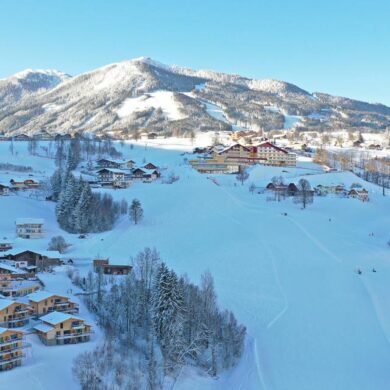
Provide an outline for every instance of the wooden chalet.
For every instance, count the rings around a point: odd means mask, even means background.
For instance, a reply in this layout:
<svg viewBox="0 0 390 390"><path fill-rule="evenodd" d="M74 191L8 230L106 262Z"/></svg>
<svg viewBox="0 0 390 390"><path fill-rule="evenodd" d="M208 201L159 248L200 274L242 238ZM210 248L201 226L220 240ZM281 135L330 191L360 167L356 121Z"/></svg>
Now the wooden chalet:
<svg viewBox="0 0 390 390"><path fill-rule="evenodd" d="M55 311L45 315L40 318L41 322L33 327L42 342L43 343L48 346L80 343L89 341L92 330L92 326L88 324L82 319L71 314Z"/></svg>
<svg viewBox="0 0 390 390"><path fill-rule="evenodd" d="M132 270L132 266L126 265L119 265L111 264L109 263L109 259L95 259L93 262L94 271L97 272L102 272L103 274L110 275L125 275L129 274Z"/></svg>
<svg viewBox="0 0 390 390"><path fill-rule="evenodd" d="M5 196L9 195L10 187L4 184L0 183L0 196Z"/></svg>
<svg viewBox="0 0 390 390"><path fill-rule="evenodd" d="M62 264L61 255L56 251L48 251L36 252L29 250L19 252L18 250L12 250L0 255L0 259L10 260L15 262L22 261L26 261L28 266L35 266L39 270L44 270L48 268L48 267L60 265Z"/></svg>

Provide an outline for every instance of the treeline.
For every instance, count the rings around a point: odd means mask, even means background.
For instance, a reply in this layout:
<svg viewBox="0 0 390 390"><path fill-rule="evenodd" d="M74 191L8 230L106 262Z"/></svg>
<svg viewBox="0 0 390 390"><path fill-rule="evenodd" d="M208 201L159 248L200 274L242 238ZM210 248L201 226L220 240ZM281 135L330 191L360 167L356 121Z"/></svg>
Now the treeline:
<svg viewBox="0 0 390 390"><path fill-rule="evenodd" d="M180 277L160 260L159 253L146 247L134 260L134 268L132 273L124 277L118 282L116 278L109 280L100 273L94 274L90 273L86 279L80 279L77 274L70 275L74 282L86 290L85 300L88 307L97 316L99 324L105 331L105 344L92 352L84 353L77 358L74 365L74 371L83 389L159 389L168 378L175 377L184 365L193 365L213 376L235 365L242 354L246 331L244 326L238 324L232 312L219 310L212 275L208 272L203 274L200 288L193 284L184 276Z"/></svg>
<svg viewBox="0 0 390 390"><path fill-rule="evenodd" d="M55 210L57 221L62 229L71 233L77 233L100 232L113 229L112 228L121 213L121 206L119 202L114 201L111 195L107 194L93 193L89 184L81 178L76 178L71 172L67 170L62 174L60 170L56 170L51 178L52 200L57 202Z"/></svg>

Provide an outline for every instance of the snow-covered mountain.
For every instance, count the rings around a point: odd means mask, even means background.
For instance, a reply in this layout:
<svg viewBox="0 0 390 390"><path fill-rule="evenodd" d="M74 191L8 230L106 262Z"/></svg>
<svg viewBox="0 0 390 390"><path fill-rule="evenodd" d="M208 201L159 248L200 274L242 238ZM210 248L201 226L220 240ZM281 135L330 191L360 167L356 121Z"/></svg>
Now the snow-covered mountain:
<svg viewBox="0 0 390 390"><path fill-rule="evenodd" d="M0 108L13 104L33 94L39 94L51 89L63 81L69 78L70 76L62 72L54 70L36 70L28 69L14 75L9 78L0 80Z"/></svg>
<svg viewBox="0 0 390 390"><path fill-rule="evenodd" d="M245 130L264 130L279 129L294 126L302 130L365 129L383 129L390 125L390 108L380 104L372 104L320 93L310 93L290 83L274 80L254 80L237 75L165 65L148 58L141 57L133 60L116 63L73 77L57 71L25 71L0 81L0 134L32 134L45 130L50 133L94 132L130 136L140 131L179 135L194 131L226 129Z"/></svg>

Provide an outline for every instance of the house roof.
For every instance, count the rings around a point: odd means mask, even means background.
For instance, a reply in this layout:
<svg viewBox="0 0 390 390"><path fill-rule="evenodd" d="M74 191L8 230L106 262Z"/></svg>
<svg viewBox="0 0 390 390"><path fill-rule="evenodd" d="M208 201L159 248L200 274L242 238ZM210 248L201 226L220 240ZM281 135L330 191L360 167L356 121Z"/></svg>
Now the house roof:
<svg viewBox="0 0 390 390"><path fill-rule="evenodd" d="M36 325L32 328L34 329L45 333L50 331L54 329L54 327L43 323L41 323Z"/></svg>
<svg viewBox="0 0 390 390"><path fill-rule="evenodd" d="M122 169L110 168L102 168L97 171L97 173L101 173L102 171L106 171L114 173L123 174L128 174L128 171L120 170Z"/></svg>
<svg viewBox="0 0 390 390"><path fill-rule="evenodd" d="M44 219L40 218L17 218L15 222L17 225L30 224L44 224Z"/></svg>
<svg viewBox="0 0 390 390"><path fill-rule="evenodd" d="M22 304L26 305L22 302L16 301L5 298L1 298L0 301L0 310L2 310L10 306L15 303L18 304Z"/></svg>
<svg viewBox="0 0 390 390"><path fill-rule="evenodd" d="M250 148L247 147L238 143L236 143L234 144L229 146L225 148L218 152L218 153L222 153L227 151L231 149L236 146L239 146L248 151L250 151Z"/></svg>
<svg viewBox="0 0 390 390"><path fill-rule="evenodd" d="M36 254L50 258L54 258L56 259L64 257L57 251L36 251L25 249L27 250L22 250L14 248L5 252L3 256L7 256L10 255L15 256L26 252L30 252Z"/></svg>
<svg viewBox="0 0 390 390"><path fill-rule="evenodd" d="M31 287L38 286L40 287L41 286L39 282L35 280L10 280L10 282L9 287L3 288L3 291L17 291Z"/></svg>
<svg viewBox="0 0 390 390"><path fill-rule="evenodd" d="M7 331L11 331L17 333L24 333L20 330L12 329L1 327L0 328L0 334L2 334L6 332Z"/></svg>
<svg viewBox="0 0 390 390"><path fill-rule="evenodd" d="M0 269L6 270L12 272L10 273L19 274L25 274L25 272L15 267L10 265L3 262L0 262Z"/></svg>
<svg viewBox="0 0 390 390"><path fill-rule="evenodd" d="M48 323L52 325L56 325L69 319L83 320L81 318L65 313L54 311L54 312L47 314L41 318L42 321Z"/></svg>
<svg viewBox="0 0 390 390"><path fill-rule="evenodd" d="M58 294L53 293L46 291L41 290L37 291L26 296L31 301L35 302L39 302L49 298L53 296L58 296L65 297L65 296Z"/></svg>
<svg viewBox="0 0 390 390"><path fill-rule="evenodd" d="M273 144L269 142L264 142L256 146L256 148L261 148L268 147L273 148L286 154L288 154L288 152L286 150L276 146L276 145Z"/></svg>

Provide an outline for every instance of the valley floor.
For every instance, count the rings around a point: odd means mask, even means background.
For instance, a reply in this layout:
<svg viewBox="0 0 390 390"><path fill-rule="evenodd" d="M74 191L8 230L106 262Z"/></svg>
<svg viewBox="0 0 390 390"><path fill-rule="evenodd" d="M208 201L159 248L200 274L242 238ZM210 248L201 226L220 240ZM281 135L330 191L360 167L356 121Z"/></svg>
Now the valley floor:
<svg viewBox="0 0 390 390"><path fill-rule="evenodd" d="M55 221L53 204L18 196L0 197L0 235L13 236L14 220L18 217L44 217L46 222L46 239L31 241L15 239L15 248L46 249L50 236L60 234L73 244L68 253L82 272L87 272L91 259L97 255L110 257L113 262L127 263L145 246L156 247L164 261L179 273L186 273L196 284L204 270L209 269L213 274L220 305L233 311L248 328L247 346L241 362L232 372L222 374L218 380L198 376L191 369L184 369L174 387L178 390L255 390L388 389L390 382L390 251L388 246L390 219L390 197L381 197L381 189L362 181L349 173L324 173L309 161L300 161L298 168L257 167L252 169L250 178L244 186L236 183L235 176L202 176L183 163L183 152L139 146L131 150L125 145L122 150L126 157L154 162L179 175L181 180L171 185L156 182L149 184L137 183L125 190L107 190L117 199L140 199L146 216L141 225L133 226L127 218L122 218L113 231L100 234L91 234L84 241L61 231ZM8 388L11 379L15 381L14 389L61 389L77 388L71 373L71 361L81 350L93 348L100 338L99 331L91 342L80 346L44 347L34 341L33 353L22 367L0 375L0 388ZM248 187L252 181L259 186L266 185L275 174L297 181L303 174L313 185L361 182L370 192L371 202L363 203L355 199L337 198L333 196L315 198L314 203L304 211L290 199L280 202L266 201L267 194L250 194ZM48 173L53 170L53 162L29 156L21 149L18 158ZM45 279L52 290L63 288L65 280L57 282L64 274L59 273L55 276L45 275ZM12 161L5 143L0 143L0 161ZM358 267L364 272L360 276L355 272Z"/></svg>

